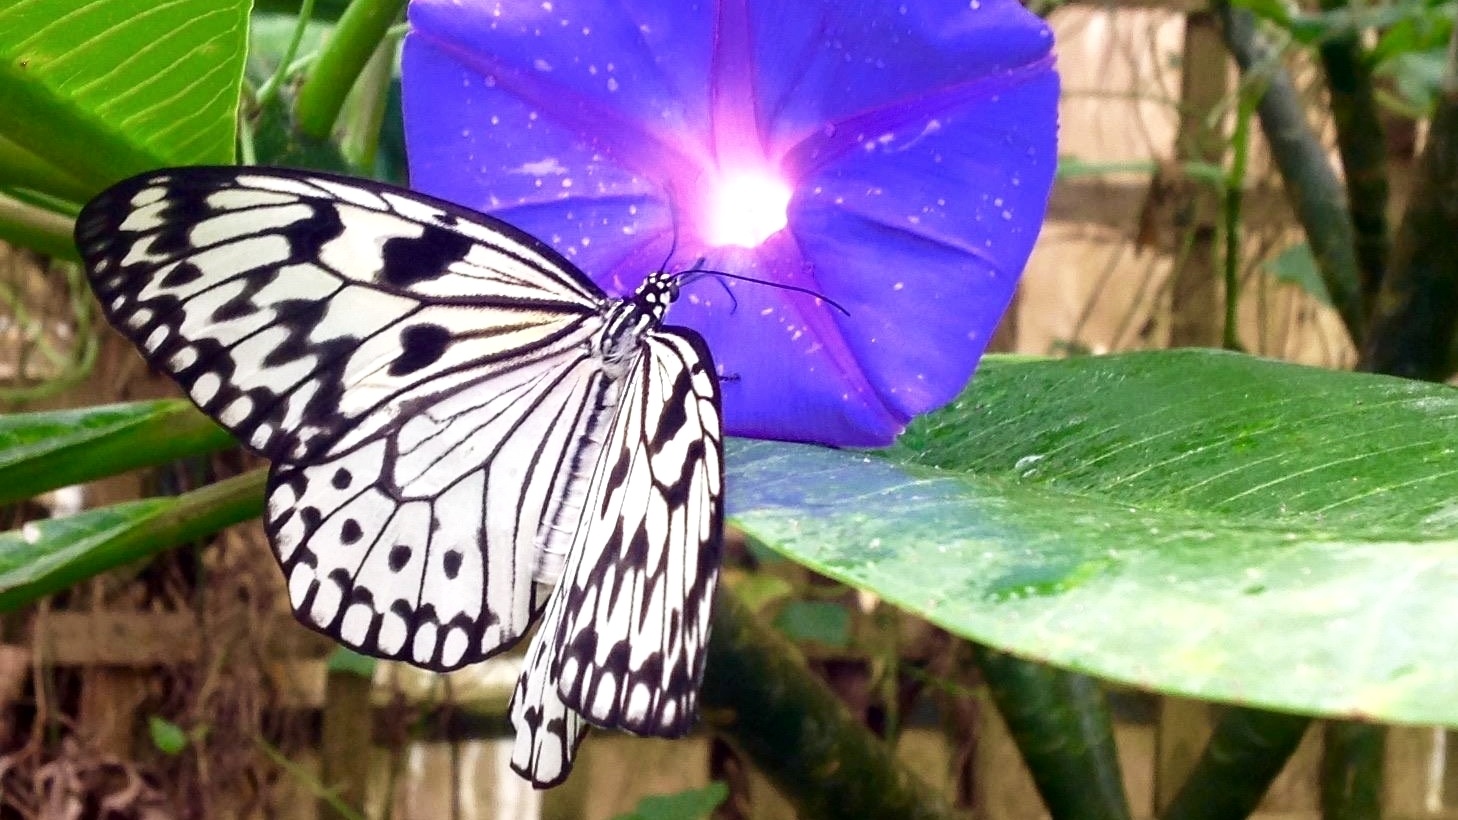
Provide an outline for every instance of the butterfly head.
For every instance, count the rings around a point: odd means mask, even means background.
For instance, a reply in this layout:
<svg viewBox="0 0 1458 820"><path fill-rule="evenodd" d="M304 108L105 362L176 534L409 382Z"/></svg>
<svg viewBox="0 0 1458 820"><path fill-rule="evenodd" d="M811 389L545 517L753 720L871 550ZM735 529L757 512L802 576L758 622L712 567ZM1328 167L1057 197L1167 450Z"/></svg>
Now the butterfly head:
<svg viewBox="0 0 1458 820"><path fill-rule="evenodd" d="M641 312L651 317L655 323L662 320L672 302L678 298L681 275L659 270L648 274L631 299Z"/></svg>

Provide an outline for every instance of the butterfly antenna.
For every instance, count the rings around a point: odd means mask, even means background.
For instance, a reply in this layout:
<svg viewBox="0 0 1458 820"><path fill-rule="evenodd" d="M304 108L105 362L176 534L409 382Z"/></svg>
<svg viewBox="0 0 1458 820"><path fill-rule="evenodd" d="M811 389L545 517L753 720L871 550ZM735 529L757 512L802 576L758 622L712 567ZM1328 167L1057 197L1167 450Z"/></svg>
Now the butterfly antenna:
<svg viewBox="0 0 1458 820"><path fill-rule="evenodd" d="M677 224L675 219L671 229L671 240L670 247L666 256L663 261L657 269L660 271L666 271L669 264L676 252L677 240Z"/></svg>
<svg viewBox="0 0 1458 820"><path fill-rule="evenodd" d="M699 267L705 260L701 257L694 267L680 272L680 276L695 273L713 276L721 280L728 279L743 281L804 294L825 302L847 317L851 315L849 311L834 300L817 291L808 288L710 269ZM725 290L733 298L732 292L726 285ZM693 280L689 280L682 283L686 285Z"/></svg>
<svg viewBox="0 0 1458 820"><path fill-rule="evenodd" d="M676 252L678 236L677 229L678 221L676 215L678 211L675 198L671 188L666 192L670 213L670 247L664 260L657 270L667 272L669 264ZM700 264L704 261L700 258Z"/></svg>
<svg viewBox="0 0 1458 820"><path fill-rule="evenodd" d="M732 302L730 314L737 312L738 302L737 297L722 279L718 276L714 276L714 281L720 285Z"/></svg>

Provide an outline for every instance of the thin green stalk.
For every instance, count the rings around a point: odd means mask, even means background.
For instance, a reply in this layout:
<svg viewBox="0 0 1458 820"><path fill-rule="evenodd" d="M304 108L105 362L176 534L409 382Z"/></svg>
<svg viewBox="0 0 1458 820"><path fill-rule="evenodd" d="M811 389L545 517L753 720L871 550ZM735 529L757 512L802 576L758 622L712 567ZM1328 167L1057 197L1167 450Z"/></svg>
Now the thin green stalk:
<svg viewBox="0 0 1458 820"><path fill-rule="evenodd" d="M1346 203L1346 192L1328 158L1327 149L1308 124L1305 105L1290 76L1279 59L1279 54L1258 30L1256 17L1247 10L1232 6L1228 0L1217 0L1216 7L1221 19L1224 38L1241 71L1243 80L1252 88L1261 90L1256 110L1263 133L1332 300L1351 338L1360 346L1365 336L1367 322L1363 309L1355 247L1355 232Z"/></svg>
<svg viewBox="0 0 1458 820"><path fill-rule="evenodd" d="M72 218L46 209L17 197L19 192L0 191L0 238L19 246L28 248L55 258L79 261L79 256L72 237L74 222Z"/></svg>
<svg viewBox="0 0 1458 820"><path fill-rule="evenodd" d="M1234 129L1231 140L1232 161L1224 189L1224 232L1225 246L1224 257L1225 311L1222 346L1229 350L1244 350L1239 341L1238 316L1240 294L1241 228L1244 185L1247 172L1250 140L1250 125L1255 106L1255 96L1240 92Z"/></svg>
<svg viewBox="0 0 1458 820"><path fill-rule="evenodd" d="M303 0L299 9L296 23L289 42L273 74L258 90L256 97L258 105L272 101L286 81L291 71L299 47L313 14L314 0Z"/></svg>
<svg viewBox="0 0 1458 820"><path fill-rule="evenodd" d="M302 133L317 140L327 139L331 133L347 95L372 55L405 7L407 0L354 0L341 17L333 32L323 46L313 67L300 89L294 110L296 123Z"/></svg>
<svg viewBox="0 0 1458 820"><path fill-rule="evenodd" d="M352 166L369 170L374 167L390 89L392 84L398 40L387 33L365 67L355 87L345 114L340 149Z"/></svg>
<svg viewBox="0 0 1458 820"><path fill-rule="evenodd" d="M349 820L366 820L365 816L340 799L335 790L325 785L312 773L301 765L291 760L281 751L260 737L254 737L255 743L265 756L303 786L318 799L330 807L340 817Z"/></svg>

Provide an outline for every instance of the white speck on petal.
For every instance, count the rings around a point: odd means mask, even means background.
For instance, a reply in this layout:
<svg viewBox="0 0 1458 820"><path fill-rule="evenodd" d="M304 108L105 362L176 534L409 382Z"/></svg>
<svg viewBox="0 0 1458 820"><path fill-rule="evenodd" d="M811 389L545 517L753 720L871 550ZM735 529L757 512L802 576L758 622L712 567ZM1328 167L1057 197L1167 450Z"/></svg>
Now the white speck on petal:
<svg viewBox="0 0 1458 820"><path fill-rule="evenodd" d="M524 163L516 168L510 169L508 173L522 174L540 177L550 174L555 175L565 174L568 170L554 157L548 157L538 160Z"/></svg>

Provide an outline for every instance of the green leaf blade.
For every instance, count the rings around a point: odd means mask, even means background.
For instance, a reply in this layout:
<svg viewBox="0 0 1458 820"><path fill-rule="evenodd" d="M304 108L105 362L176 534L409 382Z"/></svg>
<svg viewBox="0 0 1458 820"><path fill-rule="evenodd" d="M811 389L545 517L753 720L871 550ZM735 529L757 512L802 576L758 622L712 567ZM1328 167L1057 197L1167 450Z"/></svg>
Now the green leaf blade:
<svg viewBox="0 0 1458 820"><path fill-rule="evenodd" d="M1452 489L1458 465L1458 390L1367 375L1328 372L1213 352L1163 352L1054 362L989 362L959 403L917 424L885 458L782 444L733 442L728 456L731 514L752 537L832 577L865 588L958 634L1028 657L1164 692L1311 714L1458 725L1458 670L1451 662L1452 590L1458 582L1458 523Z"/></svg>
<svg viewBox="0 0 1458 820"><path fill-rule="evenodd" d="M96 188L157 166L231 162L232 156L247 34L248 0L177 0L144 6L125 0L22 0L0 10L0 109L26 112L26 116L7 118L2 128L7 138Z"/></svg>

